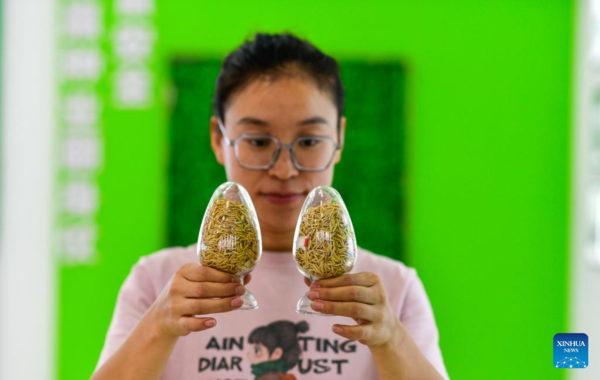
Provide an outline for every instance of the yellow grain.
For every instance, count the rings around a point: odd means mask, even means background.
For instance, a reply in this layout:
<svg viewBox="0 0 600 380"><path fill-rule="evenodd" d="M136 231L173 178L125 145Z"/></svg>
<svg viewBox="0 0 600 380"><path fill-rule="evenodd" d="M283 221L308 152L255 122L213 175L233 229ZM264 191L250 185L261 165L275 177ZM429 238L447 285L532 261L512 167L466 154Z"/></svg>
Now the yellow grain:
<svg viewBox="0 0 600 380"><path fill-rule="evenodd" d="M216 198L207 212L206 228L203 229L202 238L205 248L200 250L200 264L232 274L238 274L247 272L255 266L258 259L259 250L256 230L251 223L250 211L248 207L238 202L221 198Z"/></svg>
<svg viewBox="0 0 600 380"><path fill-rule="evenodd" d="M348 272L352 267L354 260L351 242L350 228L344 216L343 206L337 202L332 202L325 205L308 208L303 216L301 221L299 235L307 238L306 250L302 247L297 248L295 258L298 265L304 272L315 278L327 278L339 276Z"/></svg>

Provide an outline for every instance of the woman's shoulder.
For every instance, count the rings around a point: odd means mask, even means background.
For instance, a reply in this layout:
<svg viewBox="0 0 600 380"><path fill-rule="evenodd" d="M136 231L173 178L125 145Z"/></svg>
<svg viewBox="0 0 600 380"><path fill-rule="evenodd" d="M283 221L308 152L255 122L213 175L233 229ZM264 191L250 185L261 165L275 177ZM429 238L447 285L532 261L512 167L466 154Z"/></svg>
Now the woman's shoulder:
<svg viewBox="0 0 600 380"><path fill-rule="evenodd" d="M357 262L352 272L354 273L365 272L371 272L378 276L395 308L401 309L409 289L414 282L419 280L415 269L408 266L401 262L385 256L377 254L359 247Z"/></svg>
<svg viewBox="0 0 600 380"><path fill-rule="evenodd" d="M166 283L180 267L188 263L198 263L198 259L196 253L196 245L194 244L186 247L171 247L162 249L154 253L141 257L138 262L134 265L134 270L140 270L145 272L152 278L162 283Z"/></svg>
<svg viewBox="0 0 600 380"><path fill-rule="evenodd" d="M416 271L402 262L370 251L360 247L358 247L358 259L353 272L364 272L366 271L375 273L381 276L394 278L396 280L406 279L407 280L416 275Z"/></svg>

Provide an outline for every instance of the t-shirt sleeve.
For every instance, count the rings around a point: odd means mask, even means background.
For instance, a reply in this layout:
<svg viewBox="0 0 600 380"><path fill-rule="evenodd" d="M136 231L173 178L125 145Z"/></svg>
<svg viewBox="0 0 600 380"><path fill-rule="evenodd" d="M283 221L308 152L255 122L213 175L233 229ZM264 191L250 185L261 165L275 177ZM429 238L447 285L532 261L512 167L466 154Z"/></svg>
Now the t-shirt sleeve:
<svg viewBox="0 0 600 380"><path fill-rule="evenodd" d="M118 295L116 306L100 357L96 369L103 365L121 346L145 313L155 301L157 292L154 288L149 275L144 266L145 258L142 258L132 269L122 286Z"/></svg>
<svg viewBox="0 0 600 380"><path fill-rule="evenodd" d="M423 354L435 368L445 379L449 379L443 360L439 344L439 335L432 308L422 282L414 271L414 275L407 285L407 292L404 306L400 316L401 321Z"/></svg>

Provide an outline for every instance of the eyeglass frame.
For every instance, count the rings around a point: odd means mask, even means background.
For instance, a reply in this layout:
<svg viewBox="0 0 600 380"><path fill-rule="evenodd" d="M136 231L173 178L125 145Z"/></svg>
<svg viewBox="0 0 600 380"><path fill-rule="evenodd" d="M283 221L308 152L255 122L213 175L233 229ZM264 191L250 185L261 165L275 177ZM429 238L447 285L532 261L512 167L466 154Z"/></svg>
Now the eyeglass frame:
<svg viewBox="0 0 600 380"><path fill-rule="evenodd" d="M331 165L335 156L336 152L342 148L342 143L336 143L330 136L311 135L298 137L288 144L282 144L276 136L270 134L254 133L242 133L233 140L229 139L226 133L222 120L218 117L218 125L221 133L227 145L234 148L234 154L239 165L243 168L249 170L269 170L274 166L283 148L286 149L290 155L290 158L293 165L298 171L309 172L321 172L327 170ZM300 166L297 161L292 148L297 142L310 139L311 138L324 138L329 140L334 144L335 148L331 157L325 167L321 169L308 169ZM277 147L269 164L261 167L250 167L244 164L240 161L237 142L243 138L248 136L255 137L260 137L271 138L275 140ZM342 139L341 138L340 128L338 126L338 140Z"/></svg>

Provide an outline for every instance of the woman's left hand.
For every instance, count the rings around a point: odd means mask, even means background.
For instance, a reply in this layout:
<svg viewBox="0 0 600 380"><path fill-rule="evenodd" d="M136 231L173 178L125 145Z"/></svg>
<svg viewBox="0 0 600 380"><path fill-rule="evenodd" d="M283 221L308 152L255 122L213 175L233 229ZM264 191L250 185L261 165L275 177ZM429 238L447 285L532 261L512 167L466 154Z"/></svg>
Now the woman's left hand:
<svg viewBox="0 0 600 380"><path fill-rule="evenodd" d="M374 347L397 344L403 340L404 329L389 303L386 292L378 276L370 272L344 275L334 278L315 281L312 285L308 295L312 301L312 309L318 312L353 318L358 324L353 326L336 324L332 327L333 332L348 339L355 340L370 347ZM304 280L309 284L308 279Z"/></svg>

